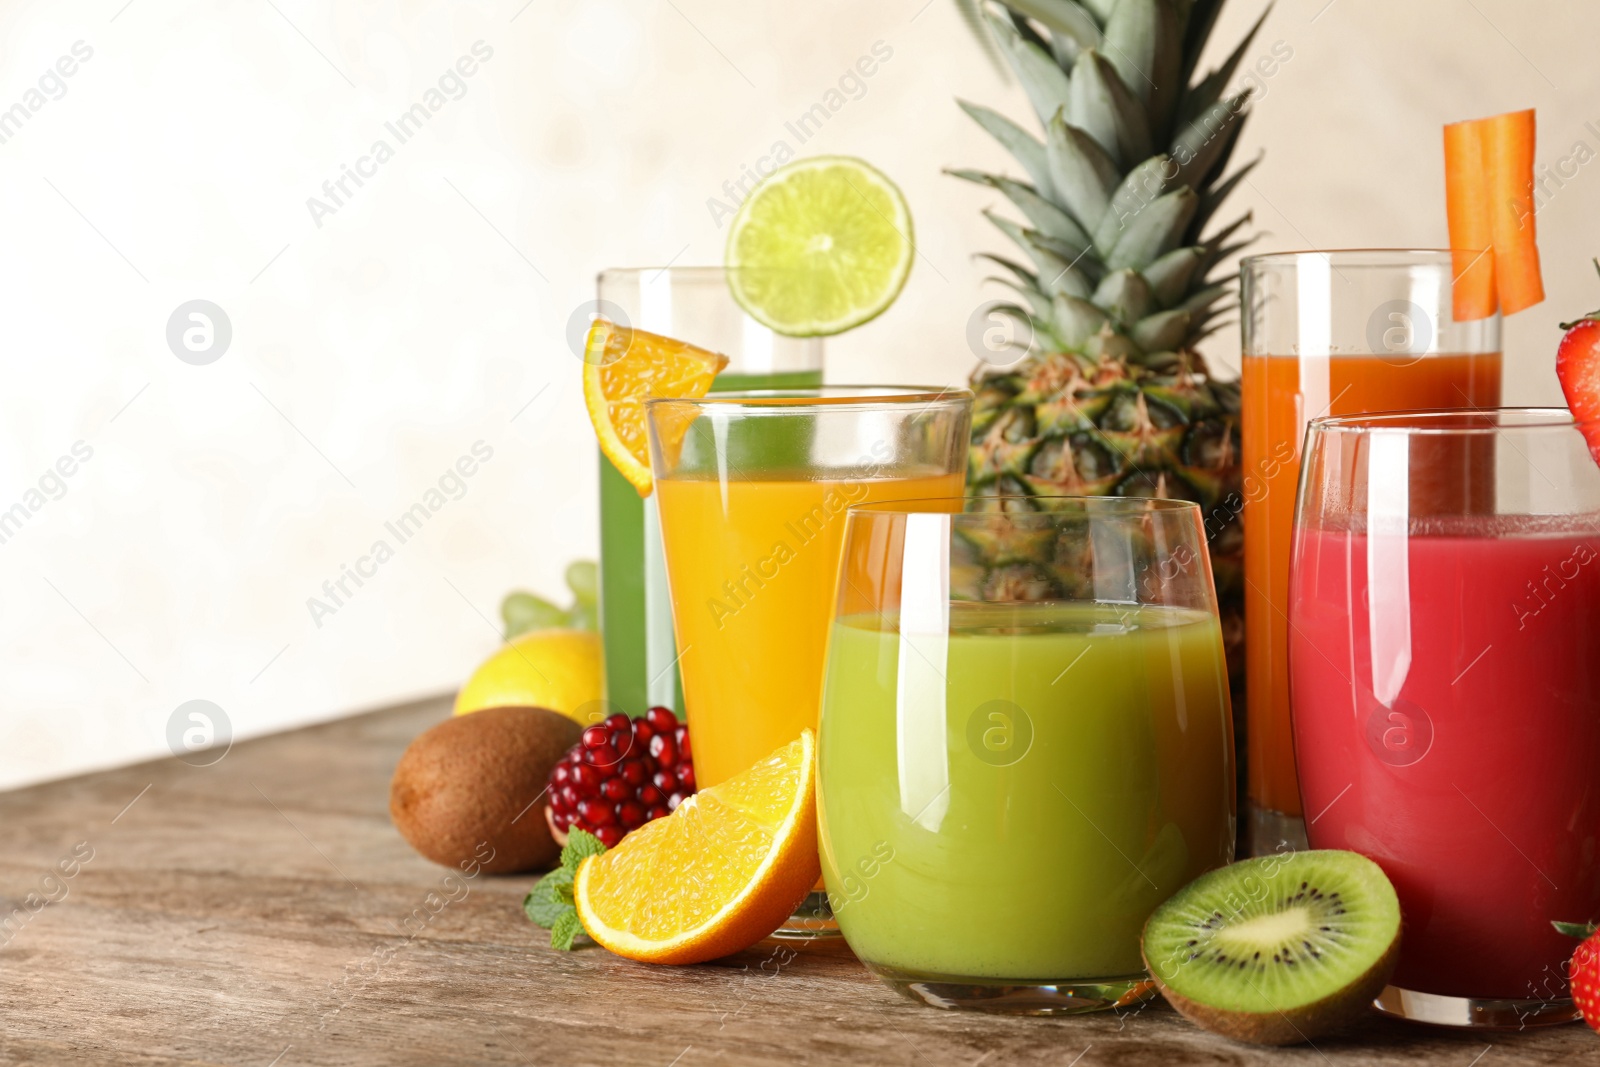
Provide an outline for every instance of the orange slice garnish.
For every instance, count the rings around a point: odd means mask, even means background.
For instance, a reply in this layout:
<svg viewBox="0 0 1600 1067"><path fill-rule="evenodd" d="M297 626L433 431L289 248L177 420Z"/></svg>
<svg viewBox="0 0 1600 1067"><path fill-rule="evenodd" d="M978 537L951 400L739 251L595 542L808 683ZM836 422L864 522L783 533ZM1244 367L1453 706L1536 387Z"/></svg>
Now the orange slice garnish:
<svg viewBox="0 0 1600 1067"><path fill-rule="evenodd" d="M796 740L740 774L690 796L668 817L656 819L629 833L616 848L585 860L575 876L574 897L578 916L586 932L602 946L624 957L650 963L689 964L717 958L749 947L776 930L813 887L819 876L814 778L815 740L809 728Z"/></svg>
<svg viewBox="0 0 1600 1067"><path fill-rule="evenodd" d="M653 483L648 451L644 401L656 397L696 399L706 395L716 374L728 365L727 357L677 340L596 319L587 336L584 355L584 395L586 407L604 454L643 497L651 494Z"/></svg>

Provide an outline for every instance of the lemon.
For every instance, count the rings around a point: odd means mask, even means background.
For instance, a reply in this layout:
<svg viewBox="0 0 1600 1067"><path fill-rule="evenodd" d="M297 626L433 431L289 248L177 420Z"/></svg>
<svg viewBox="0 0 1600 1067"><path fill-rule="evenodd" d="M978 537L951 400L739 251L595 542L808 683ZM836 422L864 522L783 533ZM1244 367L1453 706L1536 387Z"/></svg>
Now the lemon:
<svg viewBox="0 0 1600 1067"><path fill-rule="evenodd" d="M895 300L908 278L915 254L911 215L901 191L879 171L858 158L823 155L796 161L767 176L746 198L732 222L725 257L731 294L751 316L779 333L792 336L820 336L840 333L877 317Z"/></svg>
<svg viewBox="0 0 1600 1067"><path fill-rule="evenodd" d="M486 708L502 706L537 706L557 711L587 726L605 716L601 642L599 636L592 631L549 629L524 634L505 644L478 667L457 694L454 713L460 715Z"/></svg>

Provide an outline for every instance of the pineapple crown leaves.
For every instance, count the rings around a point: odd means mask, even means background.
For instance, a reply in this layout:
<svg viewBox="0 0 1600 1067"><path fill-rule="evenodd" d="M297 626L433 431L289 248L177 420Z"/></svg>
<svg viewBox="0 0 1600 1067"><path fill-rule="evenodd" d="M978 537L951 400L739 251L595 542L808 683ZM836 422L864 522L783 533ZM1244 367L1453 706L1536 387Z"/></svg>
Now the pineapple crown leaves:
<svg viewBox="0 0 1600 1067"><path fill-rule="evenodd" d="M1207 277L1219 262L1248 245L1249 239L1231 240L1251 222L1248 212L1206 236L1223 201L1260 161L1260 156L1224 176L1243 127L1250 92L1225 92L1267 15L1265 11L1223 63L1196 81L1194 71L1224 0L958 0L989 26L989 36L1023 87L1042 130L1042 138L989 108L959 100L961 108L1017 160L1027 180L960 168L948 173L1001 192L1026 222L1019 223L989 210L984 213L1023 252L1033 268L996 256L986 256L1013 276L997 279L1023 296L1012 308L1032 315L1035 340L1091 355L1166 359L1212 332L1229 285Z"/></svg>
<svg viewBox="0 0 1600 1067"><path fill-rule="evenodd" d="M573 946L575 939L584 932L576 911L573 894L573 886L577 870L585 858L606 852L605 847L596 837L575 826L569 832L568 842L562 849L560 866L539 880L524 899L523 908L528 920L551 931L551 947L560 951L569 951Z"/></svg>

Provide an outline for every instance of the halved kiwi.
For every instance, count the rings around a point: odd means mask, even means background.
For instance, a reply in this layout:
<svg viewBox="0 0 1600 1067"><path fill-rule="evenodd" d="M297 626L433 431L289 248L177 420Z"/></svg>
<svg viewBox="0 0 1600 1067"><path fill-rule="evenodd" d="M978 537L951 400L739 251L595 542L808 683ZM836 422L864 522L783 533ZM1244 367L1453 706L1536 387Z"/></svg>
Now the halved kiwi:
<svg viewBox="0 0 1600 1067"><path fill-rule="evenodd" d="M1142 947L1145 962L1161 992L1174 1008L1201 1027L1234 1039L1258 1044L1287 1045L1314 1039L1361 1014L1386 983L1398 956L1401 917L1397 895L1380 867L1352 851L1319 850L1258 857L1215 870L1195 880L1154 911L1144 928Z"/></svg>

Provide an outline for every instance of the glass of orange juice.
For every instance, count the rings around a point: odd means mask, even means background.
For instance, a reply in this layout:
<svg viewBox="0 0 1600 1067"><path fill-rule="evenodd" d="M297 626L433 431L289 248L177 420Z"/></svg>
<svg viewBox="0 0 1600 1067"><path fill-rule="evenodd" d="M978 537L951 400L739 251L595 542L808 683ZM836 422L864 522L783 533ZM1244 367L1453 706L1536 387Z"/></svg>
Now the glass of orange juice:
<svg viewBox="0 0 1600 1067"><path fill-rule="evenodd" d="M859 503L962 495L973 395L965 389L855 386L715 393L696 400L660 398L647 401L651 457L696 781L701 789L739 773L819 722L825 648L833 614L847 508ZM812 936L837 932L820 885L779 935Z"/></svg>
<svg viewBox="0 0 1600 1067"><path fill-rule="evenodd" d="M1302 443L1308 423L1315 418L1414 409L1484 409L1499 406L1501 394L1500 317L1457 321L1452 306L1453 257L1448 250L1352 250L1286 253L1249 257L1241 263L1243 515L1245 530L1247 697L1245 763L1247 786L1244 833L1246 850L1257 855L1287 847L1306 848L1305 820L1320 813L1302 813L1291 734L1288 677L1290 548ZM1471 485L1449 490L1470 493Z"/></svg>

